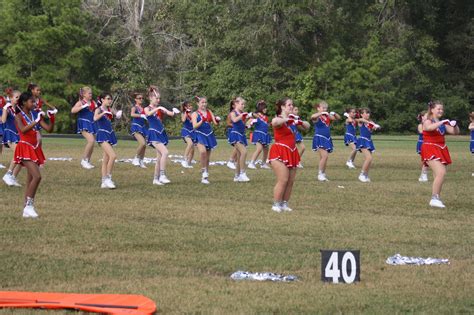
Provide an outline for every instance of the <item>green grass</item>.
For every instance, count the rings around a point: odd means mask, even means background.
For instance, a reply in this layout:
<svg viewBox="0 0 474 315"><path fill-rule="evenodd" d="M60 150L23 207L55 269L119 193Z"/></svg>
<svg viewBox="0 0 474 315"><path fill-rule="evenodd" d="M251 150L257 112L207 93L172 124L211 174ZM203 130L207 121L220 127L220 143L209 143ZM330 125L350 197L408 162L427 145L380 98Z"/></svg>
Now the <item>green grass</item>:
<svg viewBox="0 0 474 315"><path fill-rule="evenodd" d="M153 298L162 313L235 314L356 313L474 313L473 240L473 159L468 151L467 137L453 137L447 140L454 163L449 168L442 197L447 209L432 209L428 205L432 184L419 184L419 158L415 151L416 137L400 137L403 141L392 141L393 137L375 137L376 150L370 175L372 183L364 184L357 181L358 170L348 170L343 166L349 150L339 141L335 141L336 149L330 157L327 173L330 183L320 183L315 180L318 160L316 154L308 150L303 157L305 168L299 172L290 204L295 212L278 214L270 211L274 178L272 171L248 170L251 183L234 183L232 171L222 166L210 167L211 186L199 184L199 169L186 170L169 162L168 175L173 184L159 187L151 185L153 170L133 168L130 164L117 163L113 178L119 188L113 191L100 190L100 170L85 171L78 164L84 142L76 139L43 139L46 157L71 156L74 162L49 161L43 172L44 176L36 200L36 207L40 215L38 220L21 219L23 189L0 186L0 290L140 294ZM320 280L320 249L347 249L361 249L361 283L349 285L324 284ZM234 282L229 275L239 269L254 271L267 271L298 275L301 280L295 283ZM449 258L452 264L439 266L387 266L384 259L396 253L404 255ZM120 158L133 157L135 142L122 140L116 149ZM231 148L221 140L212 160L226 160ZM182 141L172 141L169 146L171 154L181 154L184 147ZM31 310L0 310L0 314L32 314ZM95 148L93 163L99 167L100 148ZM5 165L11 151L5 150L0 159ZM59 314L63 311L36 311L40 314ZM360 167L362 156L357 156L356 165ZM20 175L20 182L24 183L24 169ZM146 156L154 157L150 149ZM304 141L309 149L311 141Z"/></svg>

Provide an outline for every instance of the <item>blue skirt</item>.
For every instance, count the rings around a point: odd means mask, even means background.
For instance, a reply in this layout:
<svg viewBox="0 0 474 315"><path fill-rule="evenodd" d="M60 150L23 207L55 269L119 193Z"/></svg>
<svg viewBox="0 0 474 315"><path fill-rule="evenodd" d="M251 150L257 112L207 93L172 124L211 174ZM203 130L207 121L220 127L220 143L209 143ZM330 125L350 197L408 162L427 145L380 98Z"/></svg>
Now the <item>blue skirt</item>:
<svg viewBox="0 0 474 315"><path fill-rule="evenodd" d="M471 140L470 143L470 149L471 153L474 153L474 140Z"/></svg>
<svg viewBox="0 0 474 315"><path fill-rule="evenodd" d="M368 149L371 152L375 151L375 148L372 140L367 138L359 137L357 140L357 148L360 152L362 148Z"/></svg>
<svg viewBox="0 0 474 315"><path fill-rule="evenodd" d="M251 141L253 144L260 143L264 146L268 146L272 142L272 138L270 134L259 131L255 131L252 133L252 137Z"/></svg>
<svg viewBox="0 0 474 315"><path fill-rule="evenodd" d="M327 138L323 136L319 135L315 135L313 138L312 146L312 150L315 151L316 151L321 148L322 149L326 150L330 154L333 150L334 149L332 140L331 138Z"/></svg>
<svg viewBox="0 0 474 315"><path fill-rule="evenodd" d="M350 143L355 143L353 144L357 145L357 139L355 135L349 133L345 133L344 138L344 143L347 147Z"/></svg>
<svg viewBox="0 0 474 315"><path fill-rule="evenodd" d="M153 146L153 142L164 143L162 144L167 145L169 141L165 130L163 128L161 132L157 131L159 130L149 128L151 129L148 129L148 136L147 141L148 145Z"/></svg>
<svg viewBox="0 0 474 315"><path fill-rule="evenodd" d="M226 137L229 144L230 142L230 134L232 130L232 128L226 128Z"/></svg>
<svg viewBox="0 0 474 315"><path fill-rule="evenodd" d="M3 125L4 124L0 123L0 136L3 136Z"/></svg>
<svg viewBox="0 0 474 315"><path fill-rule="evenodd" d="M248 145L247 140L245 134L242 134L236 131L230 131L229 139L229 143L232 145L234 145L237 143L241 143L245 146L247 146Z"/></svg>
<svg viewBox="0 0 474 315"><path fill-rule="evenodd" d="M3 144L14 143L18 143L20 139L18 134L16 130L14 131L8 128L5 128L3 131L3 137L2 142Z"/></svg>
<svg viewBox="0 0 474 315"><path fill-rule="evenodd" d="M195 132L195 143L201 144L205 146L207 150L213 150L216 146L217 148L217 142L214 133L212 133L208 135L206 135L200 132L196 131Z"/></svg>
<svg viewBox="0 0 474 315"><path fill-rule="evenodd" d="M130 130L130 135L135 135L133 134L137 133L141 134L144 138L146 138L148 133L147 130L146 126L141 126L137 124L132 123Z"/></svg>
<svg viewBox="0 0 474 315"><path fill-rule="evenodd" d="M298 143L302 142L303 140L302 134L298 131L296 131L295 136L295 142Z"/></svg>
<svg viewBox="0 0 474 315"><path fill-rule="evenodd" d="M190 130L186 128L182 128L181 131L181 137L185 142L185 138L190 138L194 143L195 141L195 134L194 130Z"/></svg>
<svg viewBox="0 0 474 315"><path fill-rule="evenodd" d="M416 152L419 154L421 154L421 147L423 143L422 141L418 141L417 144L416 148ZM472 142L471 145L472 147Z"/></svg>
<svg viewBox="0 0 474 315"><path fill-rule="evenodd" d="M100 143L107 142L111 144L113 146L117 144L117 139L115 134L114 131L108 131L104 129L98 129L96 138L96 142L100 144Z"/></svg>
<svg viewBox="0 0 474 315"><path fill-rule="evenodd" d="M85 119L79 118L78 117L77 124L77 133L79 134L83 132L81 131L85 131L92 134L96 134L97 132L97 128L96 123L90 121Z"/></svg>

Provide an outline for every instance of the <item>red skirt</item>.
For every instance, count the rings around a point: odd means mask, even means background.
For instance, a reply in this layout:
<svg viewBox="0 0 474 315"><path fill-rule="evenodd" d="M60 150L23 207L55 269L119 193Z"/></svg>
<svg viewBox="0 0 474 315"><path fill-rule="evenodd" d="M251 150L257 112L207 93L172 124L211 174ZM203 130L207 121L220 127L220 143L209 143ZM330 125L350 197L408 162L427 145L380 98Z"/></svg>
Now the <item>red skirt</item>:
<svg viewBox="0 0 474 315"><path fill-rule="evenodd" d="M427 166L427 161L434 160L438 160L443 164L448 165L452 163L449 151L446 145L442 145L431 143L423 143L421 147L421 158L424 164Z"/></svg>
<svg viewBox="0 0 474 315"><path fill-rule="evenodd" d="M300 156L298 151L296 147L293 149L283 144L276 143L271 146L269 153L268 162L272 163L271 162L275 160L278 160L285 164L289 168L295 168L300 162Z"/></svg>
<svg viewBox="0 0 474 315"><path fill-rule="evenodd" d="M22 164L22 162L26 160L34 162L40 166L45 163L45 157L42 150L41 145L35 148L33 145L20 141L17 145L15 149L14 158L14 163L18 164Z"/></svg>

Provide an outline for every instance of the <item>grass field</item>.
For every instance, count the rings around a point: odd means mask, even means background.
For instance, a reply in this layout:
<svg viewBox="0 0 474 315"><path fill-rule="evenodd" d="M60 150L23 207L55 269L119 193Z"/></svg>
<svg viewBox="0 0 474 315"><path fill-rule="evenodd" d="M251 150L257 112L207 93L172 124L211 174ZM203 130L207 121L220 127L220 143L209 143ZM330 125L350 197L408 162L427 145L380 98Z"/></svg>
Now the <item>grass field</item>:
<svg viewBox="0 0 474 315"><path fill-rule="evenodd" d="M419 158L415 151L416 137L375 137L376 153L368 185L357 181L362 156L356 158L357 170L347 170L344 165L348 152L340 140L335 141L336 150L330 157L327 173L330 183L316 182L317 155L308 150L303 157L305 169L299 170L290 206L295 210L291 213L275 213L270 210L274 177L269 170L248 170L251 183L233 183L233 172L224 166L210 167L210 186L200 185L199 167L186 171L176 164L168 163L168 176L173 183L166 186L151 186L153 168L143 170L124 163L117 163L113 178L119 188L112 191L100 190L100 169L85 171L78 164L84 142L77 139L43 139L46 157L68 156L74 158L73 162L48 161L36 200L36 207L40 216L38 220L26 220L21 217L24 190L0 185L0 290L141 294L155 300L159 313L218 314L413 313L474 313L474 263L473 254L474 160L468 151L468 137L450 137L448 143L453 161L449 169L442 197L447 209L435 209L428 206L432 184L419 184ZM320 249L348 249L361 250L361 283L349 285L322 283L320 279ZM234 282L228 276L238 269L258 272L267 271L297 275L301 281L293 283ZM451 264L438 266L390 266L385 264L386 258L396 253L409 256L450 258ZM120 141L116 149L120 158L133 157L135 146L133 141ZM230 147L221 140L211 159L224 160L229 157ZM171 154L182 154L184 147L182 141L172 141L169 146ZM32 314L32 310L5 310L1 314ZM93 164L100 166L101 148L95 148ZM0 160L5 165L12 151L5 150ZM61 314L62 311L41 311L37 314ZM25 171L18 178L24 183ZM150 149L146 156L155 156Z"/></svg>

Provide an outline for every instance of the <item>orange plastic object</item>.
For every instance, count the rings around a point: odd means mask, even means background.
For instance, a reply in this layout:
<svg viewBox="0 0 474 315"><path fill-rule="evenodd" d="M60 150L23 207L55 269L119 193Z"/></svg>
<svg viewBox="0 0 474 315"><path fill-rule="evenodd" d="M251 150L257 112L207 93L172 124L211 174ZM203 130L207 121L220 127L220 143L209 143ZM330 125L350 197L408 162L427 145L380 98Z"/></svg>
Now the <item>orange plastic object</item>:
<svg viewBox="0 0 474 315"><path fill-rule="evenodd" d="M82 311L107 314L128 315L146 315L153 314L156 310L156 306L154 302L146 297L138 295L102 294L47 293L41 292L26 292L0 291L0 308L36 308L59 309L74 309Z"/></svg>

